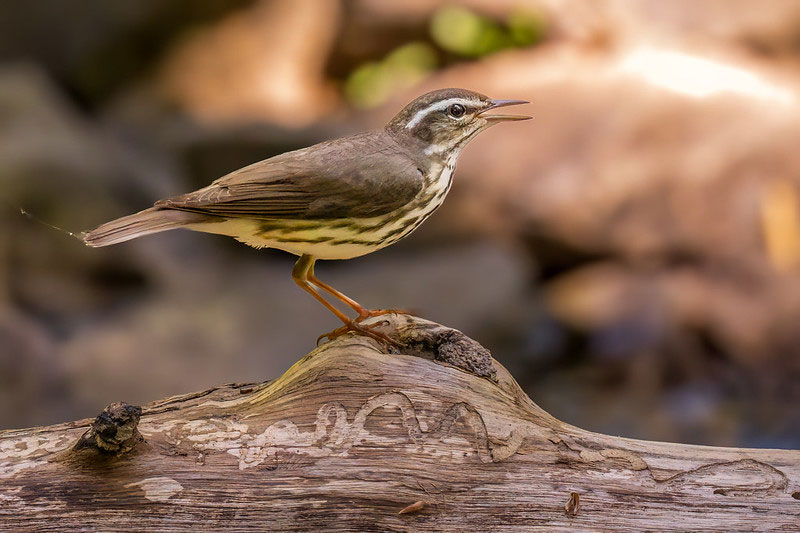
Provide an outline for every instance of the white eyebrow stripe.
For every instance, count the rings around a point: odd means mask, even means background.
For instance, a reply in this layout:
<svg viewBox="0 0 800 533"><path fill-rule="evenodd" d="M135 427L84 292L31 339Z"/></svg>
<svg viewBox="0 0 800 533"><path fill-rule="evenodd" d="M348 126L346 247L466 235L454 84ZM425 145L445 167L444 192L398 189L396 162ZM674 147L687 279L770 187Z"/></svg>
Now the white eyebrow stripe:
<svg viewBox="0 0 800 533"><path fill-rule="evenodd" d="M455 97L442 101L436 102L417 112L404 128L408 129L412 129L423 120L423 118L433 111L437 111L445 109L456 102L465 106L465 107L470 106L473 102L467 99L460 97Z"/></svg>

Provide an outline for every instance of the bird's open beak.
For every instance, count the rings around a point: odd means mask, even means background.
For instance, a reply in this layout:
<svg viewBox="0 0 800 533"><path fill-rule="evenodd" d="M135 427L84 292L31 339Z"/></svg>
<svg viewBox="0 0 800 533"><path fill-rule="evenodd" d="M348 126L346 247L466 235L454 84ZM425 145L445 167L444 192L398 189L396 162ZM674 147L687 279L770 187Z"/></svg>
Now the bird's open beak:
<svg viewBox="0 0 800 533"><path fill-rule="evenodd" d="M514 121L531 119L533 117L522 115L485 115L486 112L500 107L512 106L513 105L528 104L529 102L522 100L491 100L491 106L487 108L479 113L484 119L491 121Z"/></svg>

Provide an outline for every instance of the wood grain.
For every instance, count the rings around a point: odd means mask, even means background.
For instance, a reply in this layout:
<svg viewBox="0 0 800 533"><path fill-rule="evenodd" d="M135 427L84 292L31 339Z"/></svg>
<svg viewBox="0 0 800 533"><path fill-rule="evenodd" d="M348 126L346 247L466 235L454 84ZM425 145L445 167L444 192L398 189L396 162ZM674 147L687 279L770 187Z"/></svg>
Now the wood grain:
<svg viewBox="0 0 800 533"><path fill-rule="evenodd" d="M388 354L370 339L347 336L328 343L304 357L277 380L263 383L226 385L193 394L165 399L143 407L137 429L130 424L137 411L118 405L92 427L91 419L52 426L0 432L0 531L162 531L166 530L229 531L328 530L351 531L529 531L538 529L584 531L800 531L800 451L721 448L641 441L591 433L558 421L534 404L506 371L482 347L459 332L417 318L391 316L383 327L409 342L407 353ZM113 445L90 445L105 434ZM108 420L117 420L121 429L116 434Z"/></svg>

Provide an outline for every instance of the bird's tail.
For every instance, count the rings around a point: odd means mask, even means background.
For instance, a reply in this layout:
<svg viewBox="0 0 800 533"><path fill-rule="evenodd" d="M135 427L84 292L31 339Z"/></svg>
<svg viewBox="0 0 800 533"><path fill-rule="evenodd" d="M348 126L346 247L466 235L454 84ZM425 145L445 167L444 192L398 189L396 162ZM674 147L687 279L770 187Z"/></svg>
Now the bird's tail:
<svg viewBox="0 0 800 533"><path fill-rule="evenodd" d="M171 209L164 209L154 207L106 223L95 229L82 234L82 239L86 245L93 247L101 247L121 243L141 236L182 227L205 220L206 216L201 214Z"/></svg>

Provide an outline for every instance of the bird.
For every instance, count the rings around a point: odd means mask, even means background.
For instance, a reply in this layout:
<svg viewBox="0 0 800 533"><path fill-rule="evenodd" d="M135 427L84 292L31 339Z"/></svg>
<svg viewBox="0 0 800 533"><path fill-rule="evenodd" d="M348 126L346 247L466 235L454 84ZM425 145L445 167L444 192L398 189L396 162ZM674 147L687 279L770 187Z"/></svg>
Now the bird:
<svg viewBox="0 0 800 533"><path fill-rule="evenodd" d="M362 322L368 318L402 311L390 309L370 310L316 277L314 267L316 260L342 260L358 257L382 249L409 235L436 211L451 188L456 162L464 146L479 133L500 122L527 120L529 116L488 113L498 108L529 103L523 100L496 100L471 90L452 88L435 90L419 96L397 113L382 129L331 140L272 157L234 171L193 192L163 199L143 211L108 222L80 235L84 243L92 248L117 244L146 235L179 228L229 236L253 247L279 249L300 256L292 271L293 280L343 322L343 326L319 337L332 339L351 331L383 342L397 344L389 336ZM325 292L358 314L351 318L323 297Z"/></svg>

